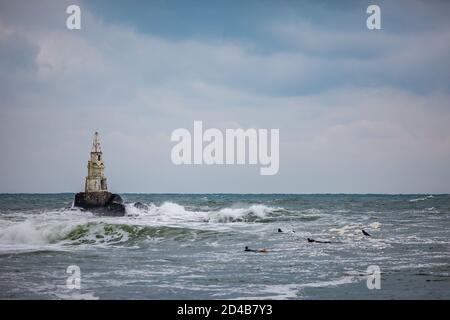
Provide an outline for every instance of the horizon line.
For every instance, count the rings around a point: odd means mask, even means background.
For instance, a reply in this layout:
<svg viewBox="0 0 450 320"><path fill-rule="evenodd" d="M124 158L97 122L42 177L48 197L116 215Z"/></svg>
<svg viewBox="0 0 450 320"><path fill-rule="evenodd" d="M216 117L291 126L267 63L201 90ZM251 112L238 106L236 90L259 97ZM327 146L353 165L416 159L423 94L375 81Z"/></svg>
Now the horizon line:
<svg viewBox="0 0 450 320"><path fill-rule="evenodd" d="M257 193L246 193L218 192L196 192L192 193L180 192L124 192L116 194L138 194L147 195L151 194L158 195L388 195L392 196L399 195L437 195L435 196L444 195L450 195L450 193L350 193L340 192L334 193L330 192L318 193ZM28 195L47 195L70 194L75 194L79 192L0 192L0 195L15 195L19 194Z"/></svg>

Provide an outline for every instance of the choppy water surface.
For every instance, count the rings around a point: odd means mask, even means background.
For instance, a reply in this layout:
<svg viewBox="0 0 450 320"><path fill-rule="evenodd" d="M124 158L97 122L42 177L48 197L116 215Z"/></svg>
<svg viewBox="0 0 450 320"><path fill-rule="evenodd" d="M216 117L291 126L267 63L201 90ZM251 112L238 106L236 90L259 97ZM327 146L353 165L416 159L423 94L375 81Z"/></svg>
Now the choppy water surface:
<svg viewBox="0 0 450 320"><path fill-rule="evenodd" d="M127 203L127 215L123 217L100 217L71 207L74 194L39 195L0 195L0 298L67 299L226 299L242 298L263 299L394 299L405 298L450 299L450 195L216 195L178 195L126 194L122 196ZM368 290L366 270L370 264L381 268L381 290ZM66 288L67 269L72 264L81 268L81 290ZM244 252L245 245L255 249L267 248L267 253ZM332 242L328 244L308 243L307 237ZM372 237L363 236L361 229L366 230ZM137 201L145 204L138 209L134 205Z"/></svg>

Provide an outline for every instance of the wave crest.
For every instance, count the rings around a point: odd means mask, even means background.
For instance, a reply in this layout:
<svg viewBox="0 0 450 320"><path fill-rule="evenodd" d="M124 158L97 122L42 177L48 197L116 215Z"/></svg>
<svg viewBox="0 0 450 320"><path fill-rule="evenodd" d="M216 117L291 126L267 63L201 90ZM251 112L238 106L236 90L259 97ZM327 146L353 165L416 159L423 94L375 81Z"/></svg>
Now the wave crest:
<svg viewBox="0 0 450 320"><path fill-rule="evenodd" d="M217 224L236 222L266 222L277 217L281 218L285 210L281 208L273 208L262 204L244 205L214 209L206 206L202 207L185 207L179 204L171 202L165 202L160 205L139 203L126 204L126 217L99 217L85 211L66 210L27 215L21 215L19 221L5 221L0 226L0 252L5 252L16 249L20 251L54 249L63 250L69 245L94 244L102 245L132 243L136 240L153 240L157 241L182 239L186 240L195 239L224 229Z"/></svg>
<svg viewBox="0 0 450 320"><path fill-rule="evenodd" d="M247 208L226 208L222 209L217 212L210 212L208 221L215 222L247 222L262 221L277 212L282 210L280 208L276 208L270 207L263 205L260 204L256 205L252 205Z"/></svg>
<svg viewBox="0 0 450 320"><path fill-rule="evenodd" d="M281 208L275 208L259 204L250 205L245 207L228 207L217 210L197 211L190 211L183 206L172 202L166 202L159 206L152 204L148 205L140 203L137 207L136 204L131 204L127 205L127 215L136 217L137 216L148 218L160 222L187 222L191 221L204 222L227 223L232 222L249 222L262 221L284 210Z"/></svg>

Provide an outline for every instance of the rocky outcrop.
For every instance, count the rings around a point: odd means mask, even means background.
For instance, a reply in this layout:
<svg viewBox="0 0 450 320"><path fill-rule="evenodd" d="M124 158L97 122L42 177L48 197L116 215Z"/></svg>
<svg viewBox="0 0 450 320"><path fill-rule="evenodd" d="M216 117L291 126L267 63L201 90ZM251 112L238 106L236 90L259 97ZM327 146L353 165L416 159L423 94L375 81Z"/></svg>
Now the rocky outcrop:
<svg viewBox="0 0 450 320"><path fill-rule="evenodd" d="M117 194L113 194L107 191L102 191L98 192L81 192L76 194L75 197L74 206L88 210L93 212L97 214L108 216L124 216L126 211L123 202L122 198Z"/></svg>
<svg viewBox="0 0 450 320"><path fill-rule="evenodd" d="M137 202L133 204L134 207L141 210L148 210L148 206L146 204L139 202Z"/></svg>

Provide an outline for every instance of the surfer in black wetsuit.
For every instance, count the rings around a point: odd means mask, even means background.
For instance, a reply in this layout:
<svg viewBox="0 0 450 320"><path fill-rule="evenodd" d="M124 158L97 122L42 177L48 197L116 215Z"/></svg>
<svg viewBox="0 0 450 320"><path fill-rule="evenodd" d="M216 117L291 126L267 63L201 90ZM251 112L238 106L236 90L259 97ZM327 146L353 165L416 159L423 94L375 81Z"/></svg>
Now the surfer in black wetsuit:
<svg viewBox="0 0 450 320"><path fill-rule="evenodd" d="M329 241L322 241L316 240L309 238L307 238L307 241L310 243L326 243L328 244L332 242Z"/></svg>
<svg viewBox="0 0 450 320"><path fill-rule="evenodd" d="M372 236L368 233L363 229L362 228L362 233L366 236L370 237Z"/></svg>
<svg viewBox="0 0 450 320"><path fill-rule="evenodd" d="M280 228L279 227L277 232L280 233L284 233L284 231ZM293 233L295 233L295 230L290 231Z"/></svg>
<svg viewBox="0 0 450 320"><path fill-rule="evenodd" d="M255 252L264 253L269 252L265 249L259 249L257 250L248 248L248 246L246 246L244 250L246 252Z"/></svg>

